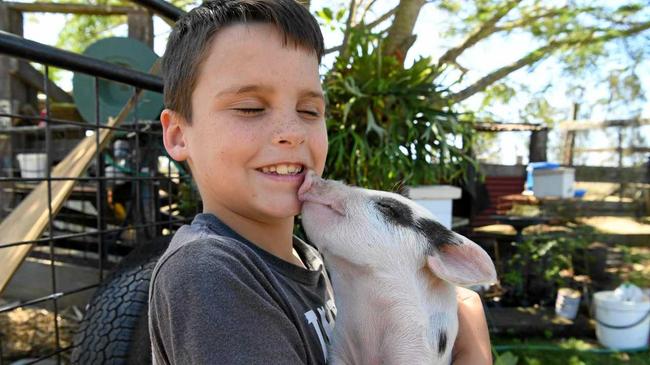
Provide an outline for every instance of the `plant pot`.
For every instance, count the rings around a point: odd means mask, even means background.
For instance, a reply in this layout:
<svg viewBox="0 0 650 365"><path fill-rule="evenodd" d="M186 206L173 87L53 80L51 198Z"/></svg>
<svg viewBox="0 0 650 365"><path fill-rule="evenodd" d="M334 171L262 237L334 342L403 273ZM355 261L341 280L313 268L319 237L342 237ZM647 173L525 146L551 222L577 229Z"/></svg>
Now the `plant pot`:
<svg viewBox="0 0 650 365"><path fill-rule="evenodd" d="M557 315L571 320L575 320L580 305L581 293L576 290L568 288L559 288L555 305L555 311Z"/></svg>

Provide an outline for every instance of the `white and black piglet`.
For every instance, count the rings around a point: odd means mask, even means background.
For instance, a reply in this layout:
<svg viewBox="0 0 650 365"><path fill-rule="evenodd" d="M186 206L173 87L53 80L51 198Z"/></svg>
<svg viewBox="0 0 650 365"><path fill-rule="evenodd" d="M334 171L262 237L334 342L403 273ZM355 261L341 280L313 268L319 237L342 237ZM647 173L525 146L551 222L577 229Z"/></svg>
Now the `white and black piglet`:
<svg viewBox="0 0 650 365"><path fill-rule="evenodd" d="M335 294L337 317L331 340L328 364L365 365L383 364L387 365L450 364L452 347L458 330L457 307L455 285L464 286L496 282L496 274L493 262L485 251L472 241L447 229L437 222L429 211L401 195L349 186L339 182L322 179L309 170L299 191L299 198L302 202L302 221L309 240L319 248L327 264Z"/></svg>

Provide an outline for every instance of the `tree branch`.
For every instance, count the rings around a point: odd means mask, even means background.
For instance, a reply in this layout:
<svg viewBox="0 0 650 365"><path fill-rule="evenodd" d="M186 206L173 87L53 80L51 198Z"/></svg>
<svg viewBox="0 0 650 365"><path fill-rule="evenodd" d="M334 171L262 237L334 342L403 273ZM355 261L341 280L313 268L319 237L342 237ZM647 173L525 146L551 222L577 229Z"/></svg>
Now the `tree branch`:
<svg viewBox="0 0 650 365"><path fill-rule="evenodd" d="M412 33L420 11L427 0L400 0L393 22L388 31L388 35L384 44L384 54L389 55L394 55L403 62L407 52L416 38Z"/></svg>
<svg viewBox="0 0 650 365"><path fill-rule="evenodd" d="M310 0L299 0L297 1L303 5L303 6L309 10L310 8Z"/></svg>
<svg viewBox="0 0 650 365"><path fill-rule="evenodd" d="M365 25L361 23L353 27L353 29L358 29L362 27L367 27L365 28L371 29L375 27L395 14L399 6L396 6L372 22ZM327 54L339 51L343 48L343 44L336 46L326 49L324 53Z"/></svg>
<svg viewBox="0 0 650 365"><path fill-rule="evenodd" d="M342 45L338 45L340 46L337 46L325 49L324 54L327 54L339 51L342 49Z"/></svg>
<svg viewBox="0 0 650 365"><path fill-rule="evenodd" d="M467 49L475 45L476 43L494 33L497 31L496 24L516 6L520 3L521 0L510 0L494 14L494 16L485 22L465 40L462 44L457 47L452 48L443 54L438 61L438 66L447 63L452 64L456 64L456 60L460 54L461 54Z"/></svg>
<svg viewBox="0 0 650 365"><path fill-rule="evenodd" d="M549 55L557 49L584 44L606 42L613 39L624 37L640 33L650 28L650 22L646 22L624 30L613 29L602 35L594 37L595 30L587 36L576 38L572 38L556 41L552 41L545 45L533 51L510 65L497 69L466 88L449 96L455 102L460 102L479 92L485 90L488 86L521 68L534 63Z"/></svg>
<svg viewBox="0 0 650 365"><path fill-rule="evenodd" d="M370 0L365 6L360 19L361 23L370 9L376 2L378 0Z"/></svg>
<svg viewBox="0 0 650 365"><path fill-rule="evenodd" d="M529 16L525 16L521 18L495 27L495 31L507 31L511 30L528 25L532 22L545 18L553 17L562 14L568 10L568 6L562 6L564 7L549 9L548 11L534 15ZM589 11L589 9L585 9L582 11Z"/></svg>
<svg viewBox="0 0 650 365"><path fill-rule="evenodd" d="M370 23L369 23L364 26L370 29L371 29L375 27L392 16L396 13L399 7L399 5L398 5L393 8L387 12Z"/></svg>
<svg viewBox="0 0 650 365"><path fill-rule="evenodd" d="M341 57L346 58L348 53L347 49L349 41L350 34L352 30L352 24L355 16L356 8L356 0L350 0L349 11L348 17L346 21L346 26L342 43L339 47L339 49L341 52Z"/></svg>

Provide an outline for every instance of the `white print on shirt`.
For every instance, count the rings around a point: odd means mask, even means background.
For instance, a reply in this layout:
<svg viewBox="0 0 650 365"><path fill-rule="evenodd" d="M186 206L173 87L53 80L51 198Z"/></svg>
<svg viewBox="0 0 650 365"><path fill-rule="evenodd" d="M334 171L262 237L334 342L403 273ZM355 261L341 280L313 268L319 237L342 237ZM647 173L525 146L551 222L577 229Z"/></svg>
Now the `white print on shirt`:
<svg viewBox="0 0 650 365"><path fill-rule="evenodd" d="M310 310L304 314L309 324L313 326L318 336L325 361L328 357L327 344L329 344L334 324L334 320L336 313L336 308L332 299L331 299L326 302L325 308L322 306L317 308L316 311ZM315 314L318 313L318 316Z"/></svg>

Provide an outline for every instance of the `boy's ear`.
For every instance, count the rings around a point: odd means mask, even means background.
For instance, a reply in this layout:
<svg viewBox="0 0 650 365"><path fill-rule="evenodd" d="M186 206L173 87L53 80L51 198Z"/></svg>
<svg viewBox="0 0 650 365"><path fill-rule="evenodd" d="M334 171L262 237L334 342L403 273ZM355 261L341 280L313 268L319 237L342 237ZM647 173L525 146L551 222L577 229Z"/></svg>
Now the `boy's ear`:
<svg viewBox="0 0 650 365"><path fill-rule="evenodd" d="M164 109L161 114L160 119L163 129L162 133L164 146L170 157L177 161L185 161L188 157L188 147L186 141L186 137L184 133L188 125L184 117L178 113L170 109Z"/></svg>

